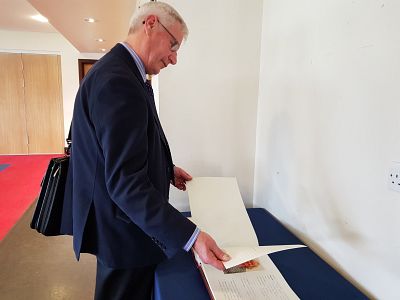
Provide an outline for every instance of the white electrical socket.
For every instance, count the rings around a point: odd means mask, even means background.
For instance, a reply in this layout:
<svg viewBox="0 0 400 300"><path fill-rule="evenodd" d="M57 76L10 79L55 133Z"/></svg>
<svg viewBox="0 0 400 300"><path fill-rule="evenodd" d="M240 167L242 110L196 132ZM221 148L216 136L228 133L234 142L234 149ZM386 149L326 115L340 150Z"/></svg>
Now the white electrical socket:
<svg viewBox="0 0 400 300"><path fill-rule="evenodd" d="M392 162L392 164L390 170L389 169L388 184L390 189L396 191L400 192L400 162Z"/></svg>

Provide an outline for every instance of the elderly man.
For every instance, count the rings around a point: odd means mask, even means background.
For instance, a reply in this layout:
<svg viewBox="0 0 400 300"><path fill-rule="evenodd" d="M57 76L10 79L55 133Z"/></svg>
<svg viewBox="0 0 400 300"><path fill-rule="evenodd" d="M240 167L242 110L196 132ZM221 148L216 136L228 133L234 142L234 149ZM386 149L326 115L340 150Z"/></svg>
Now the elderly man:
<svg viewBox="0 0 400 300"><path fill-rule="evenodd" d="M70 170L66 190L66 198L72 210L72 227L75 253L77 257L84 252L97 255L97 267L95 299L151 299L155 266L163 260L172 256L182 249L186 251L194 249L203 261L223 270L222 262L230 258L219 249L214 240L186 218L168 203L169 185L171 181L178 189L185 190L185 184L192 176L173 164L169 147L157 114L151 87L146 81L146 74L158 74L162 69L177 62L177 52L188 31L185 23L179 14L169 5L159 2L151 2L141 6L132 17L128 36L125 42L117 44L113 49L94 65L83 81L77 94L73 116Z"/></svg>

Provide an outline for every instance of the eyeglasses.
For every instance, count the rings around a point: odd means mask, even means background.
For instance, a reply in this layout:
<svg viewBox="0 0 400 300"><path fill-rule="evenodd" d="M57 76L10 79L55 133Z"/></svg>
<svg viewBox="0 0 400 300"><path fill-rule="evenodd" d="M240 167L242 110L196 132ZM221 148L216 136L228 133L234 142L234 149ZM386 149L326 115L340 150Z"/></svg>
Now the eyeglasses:
<svg viewBox="0 0 400 300"><path fill-rule="evenodd" d="M173 41L171 41L171 48L170 46L171 51L175 52L179 49L180 45L178 41L172 33L158 20L158 22L168 34L172 37Z"/></svg>

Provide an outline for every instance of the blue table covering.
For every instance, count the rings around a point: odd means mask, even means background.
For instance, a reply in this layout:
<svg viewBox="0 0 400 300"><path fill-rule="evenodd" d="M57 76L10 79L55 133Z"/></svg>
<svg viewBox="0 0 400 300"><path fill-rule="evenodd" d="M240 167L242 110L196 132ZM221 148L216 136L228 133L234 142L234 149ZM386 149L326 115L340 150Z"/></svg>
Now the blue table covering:
<svg viewBox="0 0 400 300"><path fill-rule="evenodd" d="M277 252L269 255L289 285L300 299L369 299L361 292L319 257L310 248L300 248L295 250ZM157 267L155 277L154 300L178 300L182 299L201 300L210 299L207 291L193 258L191 253L187 253L182 251L173 258L164 262ZM275 218L265 209L257 208L246 209L255 230L260 245L305 244L289 231ZM183 215L190 216L189 212Z"/></svg>

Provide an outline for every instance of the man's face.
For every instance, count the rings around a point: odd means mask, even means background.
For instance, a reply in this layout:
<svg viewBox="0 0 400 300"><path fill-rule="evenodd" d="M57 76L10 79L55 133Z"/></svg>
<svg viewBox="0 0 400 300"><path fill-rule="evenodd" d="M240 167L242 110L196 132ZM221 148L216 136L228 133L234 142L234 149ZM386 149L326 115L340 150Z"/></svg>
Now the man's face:
<svg viewBox="0 0 400 300"><path fill-rule="evenodd" d="M166 26L160 22L157 17L154 25L153 33L151 37L147 60L146 69L147 74L158 74L160 70L166 67L170 64L176 65L177 61L177 51L183 39L183 34L180 23L176 22L171 25Z"/></svg>

